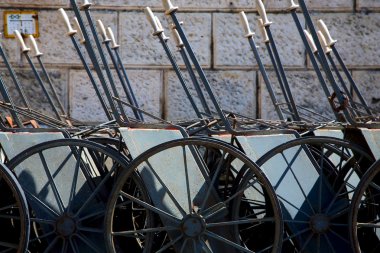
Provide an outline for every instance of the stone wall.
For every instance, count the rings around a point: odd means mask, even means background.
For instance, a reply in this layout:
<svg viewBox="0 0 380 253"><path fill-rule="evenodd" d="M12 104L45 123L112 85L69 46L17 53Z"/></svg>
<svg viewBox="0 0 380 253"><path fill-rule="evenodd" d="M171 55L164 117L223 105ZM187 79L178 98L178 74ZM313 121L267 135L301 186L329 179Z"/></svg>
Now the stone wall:
<svg viewBox="0 0 380 253"><path fill-rule="evenodd" d="M256 21L255 0L212 0L204 1L182 0L173 0L174 4L180 7L179 18L184 21L184 26L195 51L211 82L223 108L254 117L269 118L276 118L273 108L247 40L243 36L238 14L240 10L245 10L254 30L258 31ZM163 11L160 0L93 0L91 11L95 19L101 19L106 26L111 26L121 46L120 51L138 100L141 107L154 114L167 119L182 119L195 116L160 44L151 34L151 28L143 13L143 7L150 6L164 20ZM333 35L338 41L337 47L370 105L380 109L380 50L377 43L380 38L380 1L376 0L307 0L314 18L322 18L329 27ZM74 17L67 0L3 0L0 4L0 14L5 10L30 9L39 10L40 35L38 39L44 62L52 76L64 105L73 117L80 120L96 122L104 120L104 115L92 89L88 78L84 70L61 21L57 9L63 7L68 11L69 16ZM289 0L268 0L264 2L268 10L270 20L274 22L271 27L297 103L322 113L329 114L329 108L290 14L285 11ZM3 39L2 43L11 61L35 108L50 109L44 98L40 98L41 92L22 53L19 46L14 39ZM277 87L275 75L263 43L257 31L256 40L260 47L260 52L268 69L270 78ZM4 65L0 64L1 70L11 93L18 97ZM0 28L4 25L0 19ZM304 20L299 13L303 25ZM172 51L176 48L171 44ZM21 104L20 99L14 99Z"/></svg>

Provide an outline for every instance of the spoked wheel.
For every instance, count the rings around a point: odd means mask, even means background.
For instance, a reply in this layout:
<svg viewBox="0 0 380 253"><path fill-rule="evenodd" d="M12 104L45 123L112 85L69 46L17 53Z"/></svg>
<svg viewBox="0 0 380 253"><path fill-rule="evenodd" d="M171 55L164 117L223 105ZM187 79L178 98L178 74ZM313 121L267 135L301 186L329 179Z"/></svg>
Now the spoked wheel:
<svg viewBox="0 0 380 253"><path fill-rule="evenodd" d="M82 140L64 139L43 143L26 150L9 162L9 167L16 175L18 180L24 191L31 210L31 221L32 227L28 250L33 253L40 252L97 252L101 253L106 252L105 244L103 238L104 216L106 204L112 187L113 176L117 171L127 167L125 159L121 158L112 150L98 144Z"/></svg>
<svg viewBox="0 0 380 253"><path fill-rule="evenodd" d="M18 253L22 253L26 251L28 243L30 230L29 212L25 196L21 187L12 173L4 164L0 164L0 237L0 252Z"/></svg>
<svg viewBox="0 0 380 253"><path fill-rule="evenodd" d="M352 202L350 215L350 219L352 243L352 248L355 249L355 252L370 253L380 252L380 161L377 161L368 171L363 177L354 195Z"/></svg>
<svg viewBox="0 0 380 253"><path fill-rule="evenodd" d="M285 251L294 252L352 252L348 224L349 207L356 188L362 176L374 161L358 146L343 140L326 137L308 137L294 140L279 146L270 151L257 161L273 185L280 200L283 208L285 234L283 247Z"/></svg>
<svg viewBox="0 0 380 253"><path fill-rule="evenodd" d="M280 252L282 242L282 224L279 203L272 187L258 166L252 162L242 153L230 145L213 140L192 138L173 141L161 144L143 153L132 162L130 168L121 173L112 192L107 208L106 229L106 239L110 252ZM266 243L259 242L247 245L240 235L241 227L254 227L262 224L270 230ZM231 210L239 210L238 205L243 202L248 203L252 209L251 213L242 215ZM234 178L242 168L246 171L246 180L236 183ZM139 183L145 185L146 191L140 191ZM260 237L260 234L251 234L252 237Z"/></svg>

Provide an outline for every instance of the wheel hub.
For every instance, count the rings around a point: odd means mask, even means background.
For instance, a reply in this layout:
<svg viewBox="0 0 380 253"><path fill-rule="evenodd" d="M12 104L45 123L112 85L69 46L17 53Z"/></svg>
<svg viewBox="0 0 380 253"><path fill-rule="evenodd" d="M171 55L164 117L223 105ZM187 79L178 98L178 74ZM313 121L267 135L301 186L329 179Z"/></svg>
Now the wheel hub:
<svg viewBox="0 0 380 253"><path fill-rule="evenodd" d="M206 228L206 224L205 221L202 216L196 214L192 214L184 218L181 225L181 229L185 236L193 238L196 237L200 236L204 232Z"/></svg>
<svg viewBox="0 0 380 253"><path fill-rule="evenodd" d="M56 225L56 230L58 234L64 237L67 237L71 235L76 231L77 227L76 221L71 217L65 214L57 220Z"/></svg>
<svg viewBox="0 0 380 253"><path fill-rule="evenodd" d="M315 216L311 217L310 226L311 224L311 229L316 233L322 234L323 233L327 232L330 226L330 221L329 217L323 214L316 214Z"/></svg>

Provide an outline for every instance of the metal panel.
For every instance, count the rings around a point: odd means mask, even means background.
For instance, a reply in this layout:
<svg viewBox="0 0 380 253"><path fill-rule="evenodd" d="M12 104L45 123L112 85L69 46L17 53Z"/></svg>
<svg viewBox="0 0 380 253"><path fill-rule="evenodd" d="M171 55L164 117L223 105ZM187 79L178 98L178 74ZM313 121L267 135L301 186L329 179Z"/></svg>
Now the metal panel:
<svg viewBox="0 0 380 253"><path fill-rule="evenodd" d="M361 131L366 140L369 147L376 160L380 159L380 130L378 129L361 129Z"/></svg>
<svg viewBox="0 0 380 253"><path fill-rule="evenodd" d="M13 158L24 150L35 145L51 140L62 139L64 138L63 134L59 132L43 133L27 133L23 132L17 133L4 132L0 132L0 143L5 153L9 160Z"/></svg>
<svg viewBox="0 0 380 253"><path fill-rule="evenodd" d="M344 139L344 135L342 131L340 130L323 129L319 129L314 131L315 136L321 136L332 137L340 139Z"/></svg>
<svg viewBox="0 0 380 253"><path fill-rule="evenodd" d="M119 130L133 158L135 158L147 150L162 143L173 140L184 138L179 130L155 129L140 129L124 128L120 128Z"/></svg>

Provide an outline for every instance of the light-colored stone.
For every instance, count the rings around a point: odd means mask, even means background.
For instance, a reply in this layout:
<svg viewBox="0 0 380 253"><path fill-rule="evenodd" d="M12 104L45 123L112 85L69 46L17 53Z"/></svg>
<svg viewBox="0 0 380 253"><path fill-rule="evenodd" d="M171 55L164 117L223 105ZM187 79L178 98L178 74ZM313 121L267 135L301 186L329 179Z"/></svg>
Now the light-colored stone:
<svg viewBox="0 0 380 253"><path fill-rule="evenodd" d="M170 65L164 50L158 39L152 35L152 28L143 12L126 12L121 14L120 15L120 42L122 46L121 49L123 61L128 64L140 66L143 65ZM198 57L198 59L202 65L209 66L211 57L211 15L202 13L188 13L179 15L178 16L179 20L184 20L184 29L192 46ZM155 13L160 19L166 31L166 34L171 37L168 29L168 25L162 13ZM169 45L174 55L175 47L173 40L169 40Z"/></svg>
<svg viewBox="0 0 380 253"><path fill-rule="evenodd" d="M97 97L92 85L85 71L79 70L72 70L70 73L71 86L70 93L70 111L73 117L86 122L102 122L106 120L106 116ZM128 70L128 75L137 100L140 107L148 112L158 116L161 116L162 82L162 72L157 70ZM114 71L113 73L120 97L125 101L125 96L115 73ZM125 107L127 115L133 117L130 110ZM96 82L100 88L100 83L96 77ZM104 90L101 87L100 90ZM102 92L104 98L104 92Z"/></svg>
<svg viewBox="0 0 380 253"><path fill-rule="evenodd" d="M252 71L206 71L206 74L220 105L223 109L252 117L255 117L256 113L256 74ZM196 118L196 114L189 101L176 75L172 70L166 73L166 115L169 120L187 120ZM187 81L188 85L193 96L195 96L196 93L191 82ZM210 101L208 95L206 97L211 110L215 110ZM200 101L196 95L195 100L199 108L201 107ZM186 80L190 80L187 72L185 75Z"/></svg>
<svg viewBox="0 0 380 253"><path fill-rule="evenodd" d="M0 2L0 7L7 7L11 6L24 7L41 7L45 8L48 7L67 6L68 4L68 0L40 0L36 1L26 0L4 0Z"/></svg>
<svg viewBox="0 0 380 253"><path fill-rule="evenodd" d="M39 11L40 33L40 37L37 39L40 49L44 54L43 58L45 63L65 65L70 66L74 64L81 65L80 59L75 50L71 40L66 34L67 33L66 29L61 20L60 14L56 11ZM118 36L117 29L117 13L113 12L97 11L93 11L92 14L94 22L99 19L101 19L105 26L110 26L113 30L116 36ZM71 20L74 16L74 15L71 11L67 13ZM82 52L86 51L82 45ZM52 20L57 20L56 22L52 22ZM104 46L103 48L104 52L106 52ZM87 26L89 31L89 27Z"/></svg>
<svg viewBox="0 0 380 253"><path fill-rule="evenodd" d="M0 30L2 34L0 35L1 40L0 42L2 46L5 51L7 57L10 62L14 63L18 63L20 60L20 47L18 43L15 39L9 39L4 37L4 19L2 18L0 18ZM0 15L3 15L3 11L0 11ZM3 63L3 59L1 59L0 61L2 65Z"/></svg>
<svg viewBox="0 0 380 253"><path fill-rule="evenodd" d="M358 0L357 3L357 8L360 9L367 9L369 10L380 9L380 1L376 0Z"/></svg>
<svg viewBox="0 0 380 253"><path fill-rule="evenodd" d="M364 98L367 102L370 107L375 109L378 112L380 112L380 72L378 71L354 71L353 74L354 79L356 83Z"/></svg>
<svg viewBox="0 0 380 253"><path fill-rule="evenodd" d="M354 6L353 0L347 0L343 1L339 0L321 0L317 1L313 0L305 0L306 6L307 4L308 9L313 10L322 10L326 11L337 10L348 10L353 9L353 4ZM286 10L289 6L289 0L267 0L265 4L269 11L282 10Z"/></svg>
<svg viewBox="0 0 380 253"><path fill-rule="evenodd" d="M311 71L307 72L303 71L287 71L287 77L296 105L301 106L314 111L327 117L334 117L327 99L323 92L319 82L315 73ZM278 115L276 113L275 108L269 96L269 93L260 74L259 83L260 83L261 97L262 101L261 106L261 118L274 120L279 119ZM275 73L271 71L269 73L269 77L274 88L278 103L286 103L277 80Z"/></svg>
<svg viewBox="0 0 380 253"><path fill-rule="evenodd" d="M214 14L214 63L217 68L226 67L243 67L258 66L248 41L244 36L244 31L240 23L238 14ZM292 67L300 67L304 65L305 61L304 46L291 17L292 16L280 14L278 15L269 15L268 18L275 23L270 27L283 64ZM248 14L247 16L251 25L251 29L256 33L254 39L257 45L260 46L259 51L263 62L268 65L272 65L264 43L262 43L262 39L257 20L257 16L253 14Z"/></svg>
<svg viewBox="0 0 380 253"><path fill-rule="evenodd" d="M30 103L32 109L36 110L54 117L55 115L46 97L43 92L41 87L33 73L30 69L15 69L19 82L23 88L27 99ZM66 70L54 69L49 69L48 71L53 84L66 111L68 103L67 104L68 84L68 76ZM16 87L11 78L8 71L5 69L1 69L1 74L4 78L4 81L9 91L11 98L16 105L24 107L25 106L22 102L21 97L16 88ZM48 84L45 77L41 71L39 73L43 80L46 87L50 91ZM55 104L58 109L58 104L56 101ZM49 94L54 98L51 92Z"/></svg>
<svg viewBox="0 0 380 253"><path fill-rule="evenodd" d="M378 46L378 39L380 36L380 31L378 28L380 25L380 15L374 14L365 15L361 14L318 14L314 19L323 19L330 31L333 38L338 40L336 46L341 56L347 65L361 68L372 67L376 67L380 66L380 58L377 56L380 55L380 49Z"/></svg>

